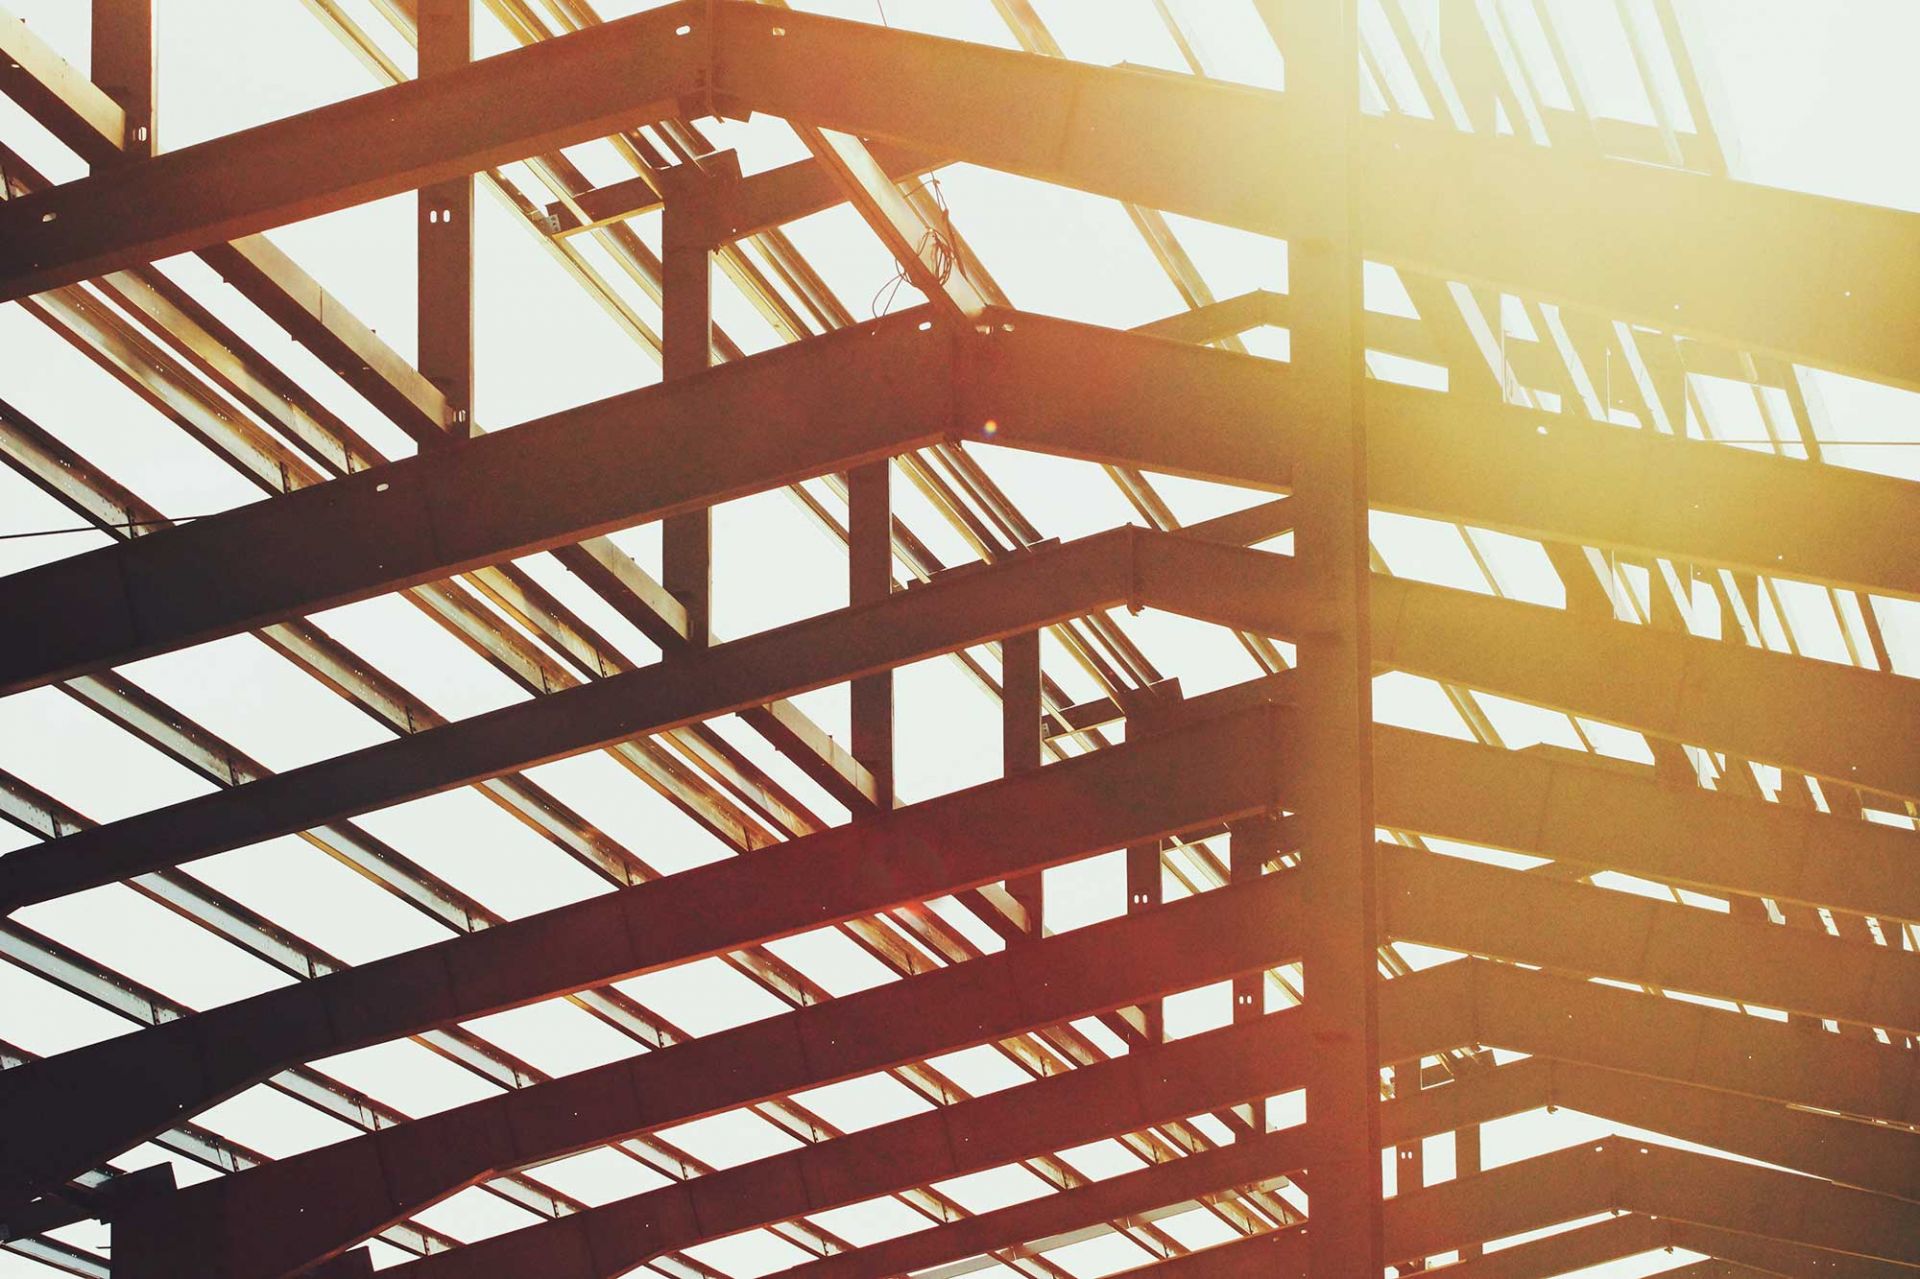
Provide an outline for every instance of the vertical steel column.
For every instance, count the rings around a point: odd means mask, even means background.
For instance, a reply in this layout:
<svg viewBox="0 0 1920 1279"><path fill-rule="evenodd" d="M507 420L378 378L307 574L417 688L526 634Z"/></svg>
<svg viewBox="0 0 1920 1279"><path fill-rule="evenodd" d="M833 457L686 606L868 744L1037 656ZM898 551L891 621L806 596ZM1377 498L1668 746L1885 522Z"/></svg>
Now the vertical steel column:
<svg viewBox="0 0 1920 1279"><path fill-rule="evenodd" d="M1351 138L1358 88L1357 0L1264 0L1263 11L1282 39L1290 108L1298 113L1302 150L1287 163L1299 226L1288 247L1293 315L1290 364L1311 414L1293 472L1297 563L1312 600L1313 616L1299 643L1298 695L1300 735L1292 745L1305 765L1298 804L1308 925L1302 939L1306 1019L1316 1050L1307 1079L1307 1115L1327 1156L1309 1171L1309 1273L1312 1279L1379 1279L1383 1271L1376 994L1378 975L1374 895L1367 501L1360 396L1364 394L1359 260L1353 223Z"/></svg>
<svg viewBox="0 0 1920 1279"><path fill-rule="evenodd" d="M1455 1147L1455 1178L1462 1178L1474 1175L1481 1171L1481 1126L1476 1123L1457 1129L1454 1135ZM1482 1256L1482 1246L1478 1242L1461 1247L1459 1251L1460 1260L1466 1261Z"/></svg>
<svg viewBox="0 0 1920 1279"><path fill-rule="evenodd" d="M125 112L126 131L122 151L126 160L149 156L154 152L154 109L155 75L152 0L91 0L91 71L93 82Z"/></svg>
<svg viewBox="0 0 1920 1279"><path fill-rule="evenodd" d="M1403 1196L1420 1191L1424 1186L1424 1145L1422 1139L1416 1137L1394 1148L1396 1196ZM1391 1072L1394 1098L1398 1099L1416 1094L1421 1088L1422 1063L1418 1058L1393 1065ZM1401 1266L1403 1274L1426 1268L1425 1257Z"/></svg>
<svg viewBox="0 0 1920 1279"><path fill-rule="evenodd" d="M1007 637L1001 641L1002 666L1003 772L1008 777L1042 766L1042 700L1040 631L1034 630ZM1044 878L1039 872L1006 882L1008 894L1024 909L1028 937L1038 940L1043 934L1044 906Z"/></svg>
<svg viewBox="0 0 1920 1279"><path fill-rule="evenodd" d="M419 189L417 200L418 364L421 374L445 395L452 420L442 424L455 439L472 435L473 353L473 178L469 175ZM417 15L417 51L419 75L424 80L468 65L472 57L472 0L419 0Z"/></svg>
<svg viewBox="0 0 1920 1279"><path fill-rule="evenodd" d="M710 366L712 337L711 280L712 226L703 204L703 176L691 160L681 166L686 172L662 171L663 216L662 227L662 328L663 378L671 380L700 373ZM703 648L711 642L710 607L712 586L711 510L706 509L665 518L662 531L662 584L681 601L687 612L687 639L691 648Z"/></svg>
<svg viewBox="0 0 1920 1279"><path fill-rule="evenodd" d="M893 587L892 558L891 462L882 460L848 471L849 605L858 606L886 599ZM851 681L851 754L874 777L876 803L884 810L894 803L894 718L893 673L890 669Z"/></svg>
<svg viewBox="0 0 1920 1279"><path fill-rule="evenodd" d="M1279 817L1269 814L1236 822L1229 828L1228 879L1230 884L1241 884L1258 878L1265 873L1266 864L1279 852ZM1237 976L1232 983L1232 1016L1235 1024L1256 1020L1264 1015L1265 973L1257 972ZM1265 1131L1268 1122L1267 1103L1263 1100L1237 1109L1254 1131Z"/></svg>

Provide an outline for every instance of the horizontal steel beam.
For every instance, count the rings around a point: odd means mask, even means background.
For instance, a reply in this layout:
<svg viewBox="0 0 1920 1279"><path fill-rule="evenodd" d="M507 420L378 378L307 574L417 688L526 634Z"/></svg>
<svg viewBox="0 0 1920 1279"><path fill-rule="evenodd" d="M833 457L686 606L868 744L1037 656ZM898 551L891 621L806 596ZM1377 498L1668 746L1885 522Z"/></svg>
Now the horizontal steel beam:
<svg viewBox="0 0 1920 1279"><path fill-rule="evenodd" d="M135 1252L219 1257L216 1242L260 1222L281 1223L258 1240L260 1274L292 1271L476 1180L648 1129L1263 968L1292 958L1299 902L1291 875L1279 875L830 1003L426 1118L378 1137L351 1141L188 1190L159 1209L122 1220L118 1255L124 1261ZM1920 1011L1919 961L1905 954L1406 850L1389 848L1381 853L1383 935L1627 980L1822 1012L1857 1001L1902 1017ZM1535 1059L1498 1073L1513 1082L1509 1112L1555 1103L1897 1193L1920 1193L1920 1141L1896 1130L1850 1124L1703 1089ZM1423 1096L1462 1124L1460 1089ZM1810 986L1804 1005L1777 992Z"/></svg>
<svg viewBox="0 0 1920 1279"><path fill-rule="evenodd" d="M1319 625L1290 558L1170 534L1123 528L946 577L938 583L347 754L16 852L0 863L0 912L273 837L646 734L657 732L1116 605L1149 606L1267 636L1295 637ZM1920 794L1919 683L1410 581L1375 583L1374 646L1377 661L1423 674L1901 794ZM1828 713L1839 704L1850 708L1844 723Z"/></svg>
<svg viewBox="0 0 1920 1279"><path fill-rule="evenodd" d="M1568 751L1510 751L1382 725L1375 730L1376 818L1385 827L1463 840L1591 868L1623 871L1664 883L1832 908L1907 921L1920 920L1920 878L1913 874L1916 841L1913 832L1876 823L1655 780L1652 768L1636 769Z"/></svg>
<svg viewBox="0 0 1920 1279"><path fill-rule="evenodd" d="M1149 1047L1020 1086L594 1208L551 1223L499 1236L395 1270L404 1276L541 1276L553 1279L608 1279L670 1249L1097 1140L1299 1086L1312 1050L1296 1008L1174 1042Z"/></svg>
<svg viewBox="0 0 1920 1279"><path fill-rule="evenodd" d="M950 892L1121 846L1256 812L1277 805L1281 774L1278 711L1269 707L1129 744L833 829L748 858L731 859L288 987L0 1073L0 1207L112 1156L170 1123L289 1065Z"/></svg>
<svg viewBox="0 0 1920 1279"><path fill-rule="evenodd" d="M1593 309L1650 326L1919 387L1920 216L1502 138L1456 134L1436 124L1390 117L1365 119L1356 126L1355 239L1370 258ZM1311 154L1319 144L1285 95L1158 73L1101 68L888 29L728 3L721 6L716 77L740 107L811 122L1147 206L1286 238L1302 234L1303 205L1286 156ZM1814 243L1836 247L1811 257L1797 247ZM1273 166L1249 165L1255 156L1283 158Z"/></svg>
<svg viewBox="0 0 1920 1279"><path fill-rule="evenodd" d="M36 208L0 210L0 291L8 300L95 275L245 236L677 115L681 98L699 87L708 56L704 39L677 33L699 6L683 4L636 15L473 63L456 73L406 82L68 183L30 198Z"/></svg>
<svg viewBox="0 0 1920 1279"><path fill-rule="evenodd" d="M793 480L909 449L949 435L1271 489L1289 487L1297 433L1311 416L1284 364L1011 312L956 342L917 329L925 312L911 312L697 376L620 396L464 444L1 579L0 608L40 621L0 635L0 693L19 690ZM1494 528L1920 597L1920 485L1459 397L1374 385L1367 396L1371 498L1380 508L1440 516ZM1199 434L1174 428L1203 405L1211 428Z"/></svg>
<svg viewBox="0 0 1920 1279"><path fill-rule="evenodd" d="M1463 394L1441 393L1370 380L1363 407L1368 439L1368 496L1374 508L1445 519L1508 532L1920 598L1920 484L1592 421ZM1289 488L1299 432L1313 416L1287 364L1025 314L1006 314L991 339L961 348L979 405L960 419L973 440L1273 490ZM1185 408L1175 412L1157 389L1159 379L1179 374ZM1185 391L1194 368L1209 370L1193 392ZM1205 432L1186 429L1195 412L1204 414Z"/></svg>
<svg viewBox="0 0 1920 1279"><path fill-rule="evenodd" d="M946 340L917 330L915 315L905 313L669 384L650 387L135 540L13 575L0 586L4 607L42 622L0 634L0 693L60 678L440 577L874 459L944 436L951 420Z"/></svg>
<svg viewBox="0 0 1920 1279"><path fill-rule="evenodd" d="M687 3L597 26L480 62L462 74L403 84L159 157L136 176L98 175L0 212L0 297L13 298L602 135L673 113L680 98L705 95L707 110L760 111L1280 237L1300 234L1304 211L1283 165L1253 172L1247 156L1310 154L1316 147L1298 108L1276 93L1142 71L1092 66L727 0L713 9ZM1458 134L1426 122L1377 118L1361 122L1355 203L1362 246L1377 259L1603 311L1628 321L1919 387L1920 219L1911 214L1501 138Z"/></svg>
<svg viewBox="0 0 1920 1279"><path fill-rule="evenodd" d="M115 1218L116 1263L137 1273L151 1256L195 1257L206 1279L276 1276L301 1269L470 1184L519 1168L665 1126L1283 964L1297 957L1299 893L1291 873L1274 875L851 995L442 1112L369 1137L344 1141L237 1176L215 1179ZM227 1244L243 1238L244 1261Z"/></svg>
<svg viewBox="0 0 1920 1279"><path fill-rule="evenodd" d="M1068 1239L1108 1221L1133 1218L1230 1189L1266 1183L1311 1163L1311 1143L1298 1127L1238 1139L1235 1143L940 1226L792 1266L769 1279L870 1279L935 1270L983 1253ZM1575 1109L1606 1121L1645 1127L1649 1098L1680 1122L1676 1128L1657 1128L1684 1140L1700 1142L1703 1129L1684 1113L1688 1102L1712 1111L1730 1100L1742 1108L1734 1119L1754 1130L1731 1129L1735 1142L1718 1148L1745 1155L1777 1149L1776 1136L1798 1116L1816 1120L1834 1130L1818 1146L1846 1160L1842 1148L1859 1125L1689 1086L1535 1058L1475 1074L1382 1104L1383 1139L1389 1144L1412 1141L1554 1105ZM1534 1248L1525 1270L1462 1271L1479 1279L1526 1274L1554 1275L1667 1243L1657 1223L1639 1217L1615 1221L1574 1243ZM1900 1132L1881 1155L1877 1168L1898 1185L1911 1190L1916 1174L1898 1165L1920 1152L1920 1137ZM1400 1209L1391 1202L1386 1212L1391 1237ZM1461 1236L1452 1246L1483 1242L1480 1236ZM1549 1261L1559 1262L1558 1268L1534 1269ZM1556 1224L1542 1219L1531 1227Z"/></svg>
<svg viewBox="0 0 1920 1279"><path fill-rule="evenodd" d="M1589 976L1761 1005L1772 1009L1908 1032L1920 1031L1920 956L1895 947L1845 941L1814 930L1779 926L1773 923L1383 844L1377 850L1381 936Z"/></svg>

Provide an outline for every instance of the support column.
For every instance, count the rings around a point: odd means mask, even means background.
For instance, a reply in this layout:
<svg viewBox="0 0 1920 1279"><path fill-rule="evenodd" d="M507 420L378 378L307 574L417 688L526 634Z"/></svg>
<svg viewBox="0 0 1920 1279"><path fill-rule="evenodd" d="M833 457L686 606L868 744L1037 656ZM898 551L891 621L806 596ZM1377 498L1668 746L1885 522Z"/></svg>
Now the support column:
<svg viewBox="0 0 1920 1279"><path fill-rule="evenodd" d="M1004 775L1009 777L1041 767L1042 754L1041 632L1034 630L1007 637L1001 641L1002 664L1003 758ZM1007 882L1008 893L1024 910L1028 936L1036 940L1043 935L1044 903L1044 880L1040 872Z"/></svg>
<svg viewBox="0 0 1920 1279"><path fill-rule="evenodd" d="M1482 1169L1481 1144L1481 1126L1476 1123L1457 1129L1454 1134L1455 1148L1455 1179L1477 1175ZM1481 1257L1483 1250L1481 1243L1473 1243L1462 1247L1459 1251L1461 1261L1469 1261Z"/></svg>
<svg viewBox="0 0 1920 1279"><path fill-rule="evenodd" d="M663 376L667 381L695 375L709 368L712 342L711 287L711 222L698 203L702 198L702 176L689 161L686 174L663 170L662 273L662 326ZM694 649L711 643L710 606L712 585L710 508L669 517L663 521L662 583L681 603L687 611L687 642Z"/></svg>
<svg viewBox="0 0 1920 1279"><path fill-rule="evenodd" d="M1306 1019L1316 1050L1307 1079L1307 1120L1327 1154L1308 1176L1310 1279L1379 1279L1383 1272L1376 1001L1377 959L1373 841L1367 513L1359 260L1353 226L1351 133L1357 108L1358 52L1355 0L1261 0L1286 58L1287 96L1314 145L1289 166L1299 230L1288 244L1290 291L1294 304L1290 363L1312 418L1294 469L1297 563L1314 610L1299 646L1299 737L1288 745L1304 764L1298 803L1307 927L1302 937Z"/></svg>
<svg viewBox="0 0 1920 1279"><path fill-rule="evenodd" d="M883 459L847 472L849 553L849 604L854 607L886 599L893 587L892 558L891 463ZM851 681L851 754L874 778L876 803L883 811L894 805L894 720L893 671L886 670Z"/></svg>
<svg viewBox="0 0 1920 1279"><path fill-rule="evenodd" d="M449 419L441 424L452 437L462 440L472 435L473 351L473 179L470 175L421 188L417 197L418 364L421 374L446 396ZM472 0L419 0L417 15L417 55L421 80L465 67L472 59Z"/></svg>
<svg viewBox="0 0 1920 1279"><path fill-rule="evenodd" d="M92 46L91 69L93 82L125 112L126 131L121 155L128 160L150 156L154 151L154 109L155 75L152 0L92 0L91 18Z"/></svg>
<svg viewBox="0 0 1920 1279"><path fill-rule="evenodd" d="M1228 881L1230 886L1245 883L1263 876L1266 866L1279 851L1279 818L1274 815L1265 815L1236 822L1229 828ZM1256 1020L1264 1015L1266 977L1263 971L1237 976L1232 983L1232 1014L1235 1024ZM1255 1132L1265 1131L1268 1123L1267 1103L1263 1100L1236 1109Z"/></svg>
<svg viewBox="0 0 1920 1279"><path fill-rule="evenodd" d="M1396 1196L1401 1197L1420 1192L1424 1187L1424 1142L1417 1136L1394 1147ZM1396 1100L1417 1094L1421 1087L1421 1062L1418 1058L1393 1065L1391 1072L1393 1095ZM1402 1275L1426 1268L1426 1258L1422 1257L1400 1264Z"/></svg>

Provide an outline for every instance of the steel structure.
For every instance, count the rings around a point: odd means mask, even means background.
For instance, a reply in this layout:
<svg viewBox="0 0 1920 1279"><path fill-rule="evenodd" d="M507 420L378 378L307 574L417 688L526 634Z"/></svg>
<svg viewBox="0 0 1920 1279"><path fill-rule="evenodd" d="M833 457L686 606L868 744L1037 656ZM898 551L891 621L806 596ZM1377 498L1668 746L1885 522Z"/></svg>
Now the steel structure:
<svg viewBox="0 0 1920 1279"><path fill-rule="evenodd" d="M0 756L0 812L25 837L0 859L0 954L32 989L104 1010L115 1026L46 1053L0 1038L0 1246L45 1268L120 1279L362 1274L739 1279L714 1245L750 1237L781 1279L951 1278L1002 1265L1031 1276L1550 1276L1662 1250L1693 1253L1675 1276L1920 1274L1920 669L1882 627L1920 597L1920 485L1835 463L1810 367L1920 391L1920 216L1738 181L1678 0L1616 7L1656 123L1628 126L1589 109L1578 46L1543 3L1245 0L1246 28L1285 57L1285 91L1211 79L1207 34L1186 5L1151 5L1180 71L1074 62L1031 0L981 0L1005 48L742 0L681 0L603 22L588 0L302 0L385 87L176 151L158 144L152 0L93 0L90 71L0 11L0 90L90 174L53 182L0 134L0 292L259 491L261 501L178 522L47 421L0 402L0 459L100 539L0 579L0 695L65 698L201 784L97 823ZM476 199L492 196L659 367L658 383L500 429L476 412ZM1117 202L1186 309L1130 332L1016 309L925 175L970 164ZM273 768L118 667L243 636L376 723L381 738ZM716 507L783 488L845 552L844 606L735 638L717 628ZM405 359L266 236L289 224L416 190L418 358ZM582 868L593 888L552 909L505 911L379 828L397 806L471 790ZM208 868L291 837L430 930L349 963ZM59 937L57 909L104 892L158 904L220 953L272 975L246 995L195 1006ZM1002 776L902 802L903 672L938 659L996 702ZM491 710L446 714L314 615L382 597L407 601L514 690ZM544 765L608 758L711 846L703 865L660 867L560 797ZM1058 540L1008 496L987 455L1044 453L1118 488L1137 525ZM923 304L860 322L788 229L850 210ZM350 1054L399 1044L432 1055L470 1089L414 1111L341 1077ZM538 1005L586 1018L621 1045L605 1059L549 1071L500 1035L500 1015ZM1286 263L1287 288L1215 296L1176 219L1215 223ZM270 1157L222 1131L218 1104L263 1093L330 1119L334 1135ZM1415 517L1470 550L1472 582L1400 576L1369 534L1382 514ZM649 1005L644 980L708 967L764 1003L689 1030ZM1136 618L1147 610L1228 635L1245 680L1155 664ZM1565 1109L1615 1133L1482 1167L1499 1124ZM1117 850L1125 908L1067 927L1054 885ZM1375 722L1382 672L1425 680L1457 736ZM749 172L711 137L772 119L798 157ZM1703 378L1748 388L1767 438L1730 448ZM1532 598L1489 563L1496 536L1530 549L1557 598ZM1530 707L1580 744L1512 749L1498 707ZM627 1170L627 1188L570 1194L557 1170L590 1151ZM728 1119L775 1138L741 1157L701 1154L690 1132ZM788 944L826 937L874 974L849 984ZM1225 510L1183 519L1171 492L1196 480L1237 495ZM900 1099L837 1124L823 1098L860 1084ZM757 312L777 348L748 354L717 289ZM1412 313L1369 306L1362 263L1396 273ZM497 1209L499 1228L458 1230L435 1206L468 1196ZM1807 594L1839 634L1842 660L1815 660ZM1231 1011L1195 1026L1178 1001L1230 991ZM1029 1188L971 1204L963 1186L993 1173ZM819 721L820 690L846 690L841 741ZM380 429L351 425L324 371ZM1284 360L1248 352L1283 329ZM518 46L475 61L483 33Z"/></svg>

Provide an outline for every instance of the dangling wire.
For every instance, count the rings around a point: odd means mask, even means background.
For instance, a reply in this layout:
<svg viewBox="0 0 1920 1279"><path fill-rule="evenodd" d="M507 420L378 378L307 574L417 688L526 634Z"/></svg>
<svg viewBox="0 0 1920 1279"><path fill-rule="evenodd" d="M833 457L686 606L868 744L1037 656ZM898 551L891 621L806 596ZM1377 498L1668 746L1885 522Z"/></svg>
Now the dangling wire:
<svg viewBox="0 0 1920 1279"><path fill-rule="evenodd" d="M959 260L949 207L937 176L929 176L919 189L931 189L939 216L938 223L925 231L915 250L915 258L924 263L931 257L930 267L938 285L943 286L951 279L956 267L965 272ZM878 289L870 305L875 319L887 314L903 286L910 282L909 269L901 264L894 275Z"/></svg>

